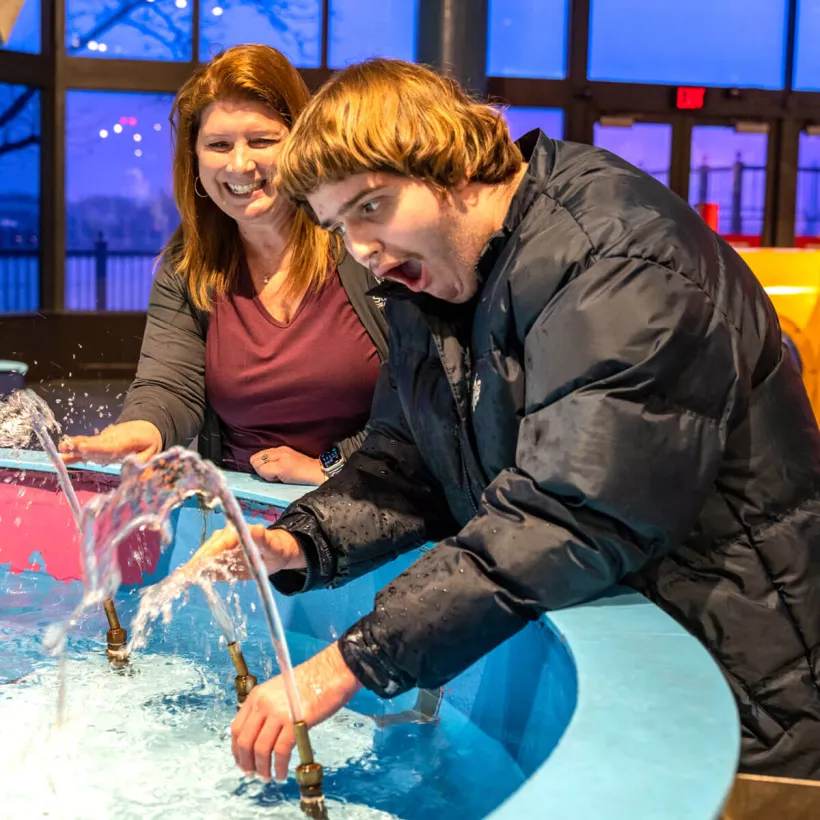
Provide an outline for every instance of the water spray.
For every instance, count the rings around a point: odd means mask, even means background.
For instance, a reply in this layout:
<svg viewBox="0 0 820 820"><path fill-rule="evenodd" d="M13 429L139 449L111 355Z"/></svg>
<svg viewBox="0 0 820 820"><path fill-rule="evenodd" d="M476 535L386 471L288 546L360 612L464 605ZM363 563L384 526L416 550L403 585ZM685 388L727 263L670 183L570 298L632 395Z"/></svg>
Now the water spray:
<svg viewBox="0 0 820 820"><path fill-rule="evenodd" d="M60 426L46 402L30 390L21 390L14 392L4 404L0 417L0 442L3 446L22 447L29 443L32 430L55 470L59 484L65 495L77 530L82 539L82 509L69 477L68 471L55 446L52 434L59 435L61 431ZM128 663L124 649L127 642L127 630L121 627L113 600L105 599L104 606L109 625L107 633L107 655L113 666L122 666Z"/></svg>
<svg viewBox="0 0 820 820"><path fill-rule="evenodd" d="M239 708L244 703L248 695L257 682L257 678L250 673L241 648L238 642L234 625L225 605L215 591L210 581L205 578L200 578L198 584L208 603L211 613L222 631L226 641L236 673L234 684ZM205 537L203 533L203 544Z"/></svg>
<svg viewBox="0 0 820 820"><path fill-rule="evenodd" d="M96 598L111 598L112 582L120 583L118 573L105 571L113 567L115 546L132 530L148 526L159 530L162 543L167 545L171 539L169 512L189 498L198 496L209 509L221 504L228 522L236 529L242 552L258 591L285 690L301 761L297 773L303 813L316 820L324 820L326 812L322 786L322 766L314 760L283 626L275 602L267 571L258 547L252 538L240 507L219 470L194 452L180 447L173 447L141 465L129 458L122 466L120 485L107 496L91 500L85 507L83 519L83 552L93 571L89 573L89 585L79 606L62 630L64 634L75 625L84 607ZM135 636L142 634L150 612L161 610L157 602L176 599L181 590L179 578L173 574L144 592L133 626ZM222 626L228 641L242 692L237 694L247 696L255 680L248 672L234 635L228 618ZM216 610L212 609L215 615L225 610L221 600Z"/></svg>

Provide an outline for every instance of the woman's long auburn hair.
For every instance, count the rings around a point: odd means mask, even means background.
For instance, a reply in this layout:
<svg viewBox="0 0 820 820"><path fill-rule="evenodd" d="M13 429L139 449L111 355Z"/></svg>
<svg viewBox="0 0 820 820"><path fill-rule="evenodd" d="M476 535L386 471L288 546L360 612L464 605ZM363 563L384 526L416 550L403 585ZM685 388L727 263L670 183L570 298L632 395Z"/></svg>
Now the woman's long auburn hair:
<svg viewBox="0 0 820 820"><path fill-rule="evenodd" d="M179 91L172 107L170 118L174 140L173 182L174 196L182 220L167 244L162 255L186 281L193 304L201 310L209 310L215 297L230 292L237 281L244 250L237 223L220 209L211 199L197 194L199 173L196 148L202 114L209 105L218 100L246 100L262 103L283 120L289 129L309 101L309 92L299 73L281 53L267 46L251 44L228 49L194 74ZM303 209L294 209L287 243L292 258L284 295L294 298L320 290L328 280L340 249L338 239L317 227Z"/></svg>

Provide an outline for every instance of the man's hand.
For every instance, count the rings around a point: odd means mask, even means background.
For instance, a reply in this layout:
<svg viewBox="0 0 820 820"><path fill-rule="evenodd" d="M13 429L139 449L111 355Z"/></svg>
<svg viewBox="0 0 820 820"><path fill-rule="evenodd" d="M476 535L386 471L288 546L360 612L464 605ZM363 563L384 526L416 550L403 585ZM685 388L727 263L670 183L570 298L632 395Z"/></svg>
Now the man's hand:
<svg viewBox="0 0 820 820"><path fill-rule="evenodd" d="M158 428L152 422L137 420L109 426L96 436L77 436L64 438L59 443L62 460L67 464L86 461L102 464L116 463L123 460L126 456L133 455L140 463L144 463L162 450L162 437Z"/></svg>
<svg viewBox="0 0 820 820"><path fill-rule="evenodd" d="M214 533L199 549L189 561L178 570L193 584L202 576L215 581L247 580L252 578L236 530L231 525ZM269 575L285 569L303 569L305 565L304 556L295 537L284 530L268 529L262 524L248 526L250 533L260 552Z"/></svg>
<svg viewBox="0 0 820 820"><path fill-rule="evenodd" d="M265 779L271 779L271 758L272 754L276 780L286 780L289 761L295 742L292 718L283 681L281 675L253 688L232 724L232 751L238 766L249 775L256 772ZM295 668L294 672L307 726L311 727L326 719L345 706L362 685L346 665L336 643Z"/></svg>
<svg viewBox="0 0 820 820"><path fill-rule="evenodd" d="M289 447L282 446L259 451L250 457L250 464L259 476L267 481L294 484L318 485L324 482L325 478L319 459L311 458Z"/></svg>

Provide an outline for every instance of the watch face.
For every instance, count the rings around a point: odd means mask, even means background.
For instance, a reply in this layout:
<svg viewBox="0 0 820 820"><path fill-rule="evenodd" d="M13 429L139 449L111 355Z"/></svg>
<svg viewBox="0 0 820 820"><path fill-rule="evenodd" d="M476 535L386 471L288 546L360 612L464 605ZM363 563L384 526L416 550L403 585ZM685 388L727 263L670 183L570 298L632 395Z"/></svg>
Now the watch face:
<svg viewBox="0 0 820 820"><path fill-rule="evenodd" d="M342 455L337 447L333 447L319 455L321 464L324 469L328 469L342 461Z"/></svg>

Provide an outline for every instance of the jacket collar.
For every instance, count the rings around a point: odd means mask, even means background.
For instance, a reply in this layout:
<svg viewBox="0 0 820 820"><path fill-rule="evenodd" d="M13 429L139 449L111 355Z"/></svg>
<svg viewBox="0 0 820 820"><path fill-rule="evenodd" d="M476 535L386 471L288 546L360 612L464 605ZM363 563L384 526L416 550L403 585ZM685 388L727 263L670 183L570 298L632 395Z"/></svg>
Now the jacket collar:
<svg viewBox="0 0 820 820"><path fill-rule="evenodd" d="M522 136L516 143L520 150L527 169L513 196L501 228L490 236L481 253L476 264L476 271L482 284L486 281L510 238L520 226L535 201L542 191L553 167L555 152L555 143L538 128Z"/></svg>

